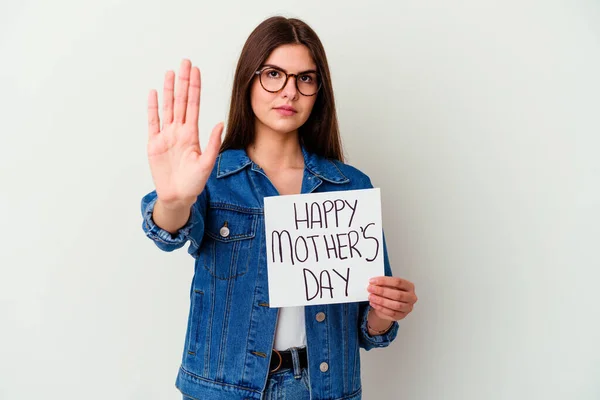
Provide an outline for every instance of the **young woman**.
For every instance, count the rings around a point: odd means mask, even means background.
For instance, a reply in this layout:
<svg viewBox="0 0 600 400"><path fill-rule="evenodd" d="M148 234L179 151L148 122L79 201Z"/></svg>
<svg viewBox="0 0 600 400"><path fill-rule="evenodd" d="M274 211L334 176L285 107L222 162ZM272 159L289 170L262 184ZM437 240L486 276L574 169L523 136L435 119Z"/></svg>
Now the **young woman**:
<svg viewBox="0 0 600 400"><path fill-rule="evenodd" d="M165 76L162 121L159 121L157 93L151 90L148 101L149 129L148 156L155 189L142 199L143 229L161 250L174 251L189 241L189 253L195 260L195 270L190 292L190 309L182 361L176 382L185 399L361 399L359 348L386 347L397 335L398 321L411 312L417 299L412 282L392 276L384 240L385 276L375 278L369 288L370 302L275 308L269 307L263 201L267 196L372 188L370 179L360 171L344 163L329 69L323 46L314 31L300 20L275 17L263 21L250 35L242 51L236 70L226 136L221 145L222 123L216 125L203 152L199 145L198 122L200 98L200 71L187 60L182 61L176 90L174 73L170 70Z"/></svg>

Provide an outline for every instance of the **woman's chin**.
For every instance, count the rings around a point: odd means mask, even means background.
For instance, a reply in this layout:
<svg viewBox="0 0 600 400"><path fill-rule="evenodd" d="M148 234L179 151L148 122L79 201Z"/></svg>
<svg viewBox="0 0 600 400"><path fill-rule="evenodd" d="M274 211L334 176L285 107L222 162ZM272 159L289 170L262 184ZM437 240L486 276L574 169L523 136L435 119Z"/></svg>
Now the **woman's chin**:
<svg viewBox="0 0 600 400"><path fill-rule="evenodd" d="M273 131L274 131L281 134L288 134L288 133L296 131L301 125L292 121L277 121L268 125Z"/></svg>

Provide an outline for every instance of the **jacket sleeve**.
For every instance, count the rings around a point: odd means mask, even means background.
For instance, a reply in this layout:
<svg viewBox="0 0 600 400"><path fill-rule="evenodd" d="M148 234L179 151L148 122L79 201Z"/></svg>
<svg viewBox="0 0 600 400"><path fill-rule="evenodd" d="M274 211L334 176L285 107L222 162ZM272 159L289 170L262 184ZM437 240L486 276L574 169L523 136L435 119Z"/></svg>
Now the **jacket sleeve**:
<svg viewBox="0 0 600 400"><path fill-rule="evenodd" d="M142 228L147 237L151 239L161 250L170 252L183 247L189 239L190 245L188 249L188 253L196 258L204 233L204 226L207 204L207 200L205 190L200 194L191 209L190 217L185 225L179 229L176 234L172 234L156 225L152 219L152 215L157 199L156 191L154 190L143 197L141 203L141 210L143 219Z"/></svg>
<svg viewBox="0 0 600 400"><path fill-rule="evenodd" d="M359 303L359 316L360 314L359 323L359 345L367 351L373 348L386 347L396 338L399 327L398 321L394 321L391 328L385 334L371 336L368 331L367 322L368 313L371 308L368 301ZM384 270L385 276L392 276L392 273L387 252L387 248L384 233L382 233L383 242L384 264Z"/></svg>

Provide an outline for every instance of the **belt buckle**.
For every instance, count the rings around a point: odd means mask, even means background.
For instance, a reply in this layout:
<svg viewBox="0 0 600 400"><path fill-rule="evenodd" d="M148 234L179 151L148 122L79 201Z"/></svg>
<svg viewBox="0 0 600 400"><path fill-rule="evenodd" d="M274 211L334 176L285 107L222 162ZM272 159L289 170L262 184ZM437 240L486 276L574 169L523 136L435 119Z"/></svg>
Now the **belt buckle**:
<svg viewBox="0 0 600 400"><path fill-rule="evenodd" d="M280 369L280 368L282 364L282 357L280 353L275 349L272 350L278 355L279 359L279 364L275 369L271 370L270 369L270 373L273 373Z"/></svg>

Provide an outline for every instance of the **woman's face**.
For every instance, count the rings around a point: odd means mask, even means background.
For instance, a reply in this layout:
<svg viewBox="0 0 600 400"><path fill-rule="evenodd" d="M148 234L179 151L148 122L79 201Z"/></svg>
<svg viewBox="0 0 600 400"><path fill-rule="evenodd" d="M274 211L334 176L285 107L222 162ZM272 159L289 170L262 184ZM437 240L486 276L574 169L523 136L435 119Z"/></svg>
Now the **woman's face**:
<svg viewBox="0 0 600 400"><path fill-rule="evenodd" d="M270 55L260 69L263 70L267 66L276 68L289 74L295 74L313 71L299 77L290 77L284 87L276 93L271 93L263 88L257 74L251 86L251 105L256 118L255 124L257 133L265 129L284 134L295 131L306 122L310 115L318 94L311 96L305 96L298 91L296 84L296 79L300 80L298 84L303 92L310 93L310 84L311 78L315 78L314 84L318 85L316 78L316 65L307 47L299 44L291 44L277 47ZM263 83L270 91L277 86L274 82L281 78L285 79L285 75L275 70L269 69L263 76ZM281 107L293 107L292 111L281 110Z"/></svg>

